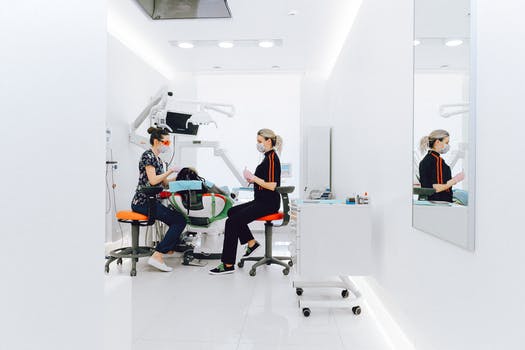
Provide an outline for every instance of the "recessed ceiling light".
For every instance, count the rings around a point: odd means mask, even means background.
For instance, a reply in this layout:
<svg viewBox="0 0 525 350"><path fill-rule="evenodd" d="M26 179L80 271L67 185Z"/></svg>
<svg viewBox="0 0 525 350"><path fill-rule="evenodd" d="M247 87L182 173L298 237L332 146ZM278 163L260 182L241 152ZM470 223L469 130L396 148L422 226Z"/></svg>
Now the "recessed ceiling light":
<svg viewBox="0 0 525 350"><path fill-rule="evenodd" d="M463 40L459 39L450 39L452 40L447 40L445 43L446 46L451 47L455 47L459 46L463 44Z"/></svg>
<svg viewBox="0 0 525 350"><path fill-rule="evenodd" d="M190 42L180 42L177 44L179 48L187 49L192 48L194 48L194 44Z"/></svg>
<svg viewBox="0 0 525 350"><path fill-rule="evenodd" d="M289 11L288 14L290 16L294 16L298 14L298 11L293 9Z"/></svg>
<svg viewBox="0 0 525 350"><path fill-rule="evenodd" d="M280 69L280 66L278 65L274 65L273 64L272 69Z"/></svg>
<svg viewBox="0 0 525 350"><path fill-rule="evenodd" d="M417 39L415 39L413 43L414 46L417 46L421 44L421 41Z"/></svg>
<svg viewBox="0 0 525 350"><path fill-rule="evenodd" d="M448 69L449 67L449 65L448 64L444 64L439 67L442 69Z"/></svg>
<svg viewBox="0 0 525 350"><path fill-rule="evenodd" d="M258 45L263 48L270 48L274 46L275 44L273 40L263 40L259 42Z"/></svg>
<svg viewBox="0 0 525 350"><path fill-rule="evenodd" d="M219 66L213 66L213 69L220 69L223 67Z"/></svg>
<svg viewBox="0 0 525 350"><path fill-rule="evenodd" d="M221 41L223 42L219 42L218 45L221 48L230 48L234 47L234 43L230 41Z"/></svg>

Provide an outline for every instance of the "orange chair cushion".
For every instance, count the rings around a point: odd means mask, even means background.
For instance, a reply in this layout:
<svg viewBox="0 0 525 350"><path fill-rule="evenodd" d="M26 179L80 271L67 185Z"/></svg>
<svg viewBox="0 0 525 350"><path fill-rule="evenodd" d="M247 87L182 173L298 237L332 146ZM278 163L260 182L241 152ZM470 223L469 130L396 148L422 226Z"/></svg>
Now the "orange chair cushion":
<svg viewBox="0 0 525 350"><path fill-rule="evenodd" d="M284 218L284 214L281 212L273 214L272 214L256 219L256 221L268 221L281 220Z"/></svg>
<svg viewBox="0 0 525 350"><path fill-rule="evenodd" d="M141 221L148 221L148 217L145 215L136 212L130 211L120 211L118 212L117 212L116 216L118 220Z"/></svg>

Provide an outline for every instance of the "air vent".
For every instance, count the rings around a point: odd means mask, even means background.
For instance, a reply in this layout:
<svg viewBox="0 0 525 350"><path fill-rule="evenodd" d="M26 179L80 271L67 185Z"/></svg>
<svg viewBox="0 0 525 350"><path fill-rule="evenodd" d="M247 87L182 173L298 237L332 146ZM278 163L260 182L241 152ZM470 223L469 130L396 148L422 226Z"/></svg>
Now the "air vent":
<svg viewBox="0 0 525 350"><path fill-rule="evenodd" d="M169 19L192 19L215 18L231 18L231 13L226 0L136 0L148 15L154 20Z"/></svg>

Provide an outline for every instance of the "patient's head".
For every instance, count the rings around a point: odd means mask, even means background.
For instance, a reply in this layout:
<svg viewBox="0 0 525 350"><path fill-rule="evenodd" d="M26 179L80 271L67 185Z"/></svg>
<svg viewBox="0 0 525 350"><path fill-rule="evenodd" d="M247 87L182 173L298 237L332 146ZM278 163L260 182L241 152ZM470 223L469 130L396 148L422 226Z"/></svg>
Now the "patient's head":
<svg viewBox="0 0 525 350"><path fill-rule="evenodd" d="M203 181L204 179L199 176L196 170L196 169L189 167L183 167L178 173L176 179L177 181L186 180L198 180Z"/></svg>

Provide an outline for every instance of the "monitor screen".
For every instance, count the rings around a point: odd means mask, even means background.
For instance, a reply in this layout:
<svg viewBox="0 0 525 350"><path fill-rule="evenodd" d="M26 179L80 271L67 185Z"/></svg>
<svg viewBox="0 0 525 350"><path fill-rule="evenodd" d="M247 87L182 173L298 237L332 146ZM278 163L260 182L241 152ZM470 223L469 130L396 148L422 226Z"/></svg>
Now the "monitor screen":
<svg viewBox="0 0 525 350"><path fill-rule="evenodd" d="M166 124L172 129L175 134L197 135L198 130L199 126L195 125L190 122L186 128L186 122L191 116L191 114L172 112L168 111L166 117Z"/></svg>

